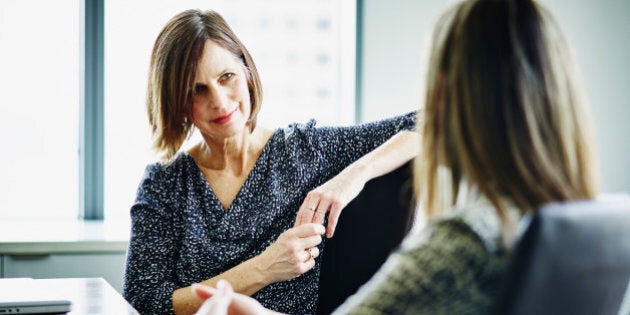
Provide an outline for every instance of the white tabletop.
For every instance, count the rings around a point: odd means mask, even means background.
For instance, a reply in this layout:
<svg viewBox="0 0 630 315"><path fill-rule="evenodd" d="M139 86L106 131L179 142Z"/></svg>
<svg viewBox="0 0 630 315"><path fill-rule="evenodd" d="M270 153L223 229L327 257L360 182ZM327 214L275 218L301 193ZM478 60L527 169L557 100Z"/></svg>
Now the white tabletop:
<svg viewBox="0 0 630 315"><path fill-rule="evenodd" d="M66 278L62 279L36 279L36 281L51 290L55 290L72 302L72 311L66 314L79 315L83 315L118 314L122 315L127 314L139 314L117 291L102 278Z"/></svg>

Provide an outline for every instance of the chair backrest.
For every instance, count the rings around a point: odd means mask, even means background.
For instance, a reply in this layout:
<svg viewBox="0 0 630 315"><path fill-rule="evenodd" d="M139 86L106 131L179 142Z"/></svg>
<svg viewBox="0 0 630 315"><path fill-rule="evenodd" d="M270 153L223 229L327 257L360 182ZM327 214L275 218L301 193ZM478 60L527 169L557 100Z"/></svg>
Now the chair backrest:
<svg viewBox="0 0 630 315"><path fill-rule="evenodd" d="M551 204L541 208L539 212L531 217L531 221L516 247L509 262L504 285L496 307L497 314L619 314L626 315L630 314L630 226L630 197L626 195L617 195L599 198L595 201L589 201Z"/></svg>
<svg viewBox="0 0 630 315"><path fill-rule="evenodd" d="M341 304L374 274L385 261L391 251L397 247L412 226L413 216L411 177L411 161L398 169L368 182L362 191L342 212L333 238L326 241L325 248L322 255L322 261L317 311L318 315L330 313Z"/></svg>

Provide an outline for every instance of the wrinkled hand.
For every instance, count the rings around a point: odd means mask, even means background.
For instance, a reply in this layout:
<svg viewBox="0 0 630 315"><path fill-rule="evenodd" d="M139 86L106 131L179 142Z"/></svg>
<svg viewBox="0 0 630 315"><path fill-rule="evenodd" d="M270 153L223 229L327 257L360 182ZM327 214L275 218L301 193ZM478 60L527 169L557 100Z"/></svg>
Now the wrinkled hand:
<svg viewBox="0 0 630 315"><path fill-rule="evenodd" d="M290 280L304 273L313 268L315 264L315 260L319 255L319 251L317 247L322 241L321 235L325 233L324 227L320 224L307 224L289 229L280 235L277 240L268 247L257 258L262 272L268 279L270 283Z"/></svg>
<svg viewBox="0 0 630 315"><path fill-rule="evenodd" d="M295 226L299 226L306 223L313 223L324 224L325 214L329 213L326 231L326 236L330 239L333 235L340 215L343 208L358 195L365 185L365 179L359 174L344 171L320 186L308 193L299 210L296 219Z"/></svg>
<svg viewBox="0 0 630 315"><path fill-rule="evenodd" d="M271 314L278 314L270 310L266 309L256 300L248 296L234 292L228 281L221 279L217 284L217 289L205 285L195 284L192 287L194 294L205 301L195 314L198 315L217 315L236 314L240 315Z"/></svg>

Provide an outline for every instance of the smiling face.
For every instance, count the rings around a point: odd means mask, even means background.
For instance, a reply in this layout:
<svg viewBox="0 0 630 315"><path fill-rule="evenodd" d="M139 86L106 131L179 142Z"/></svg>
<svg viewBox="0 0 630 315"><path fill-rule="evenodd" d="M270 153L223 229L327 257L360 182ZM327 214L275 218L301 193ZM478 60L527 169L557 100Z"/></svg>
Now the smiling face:
<svg viewBox="0 0 630 315"><path fill-rule="evenodd" d="M251 111L251 105L246 73L242 62L226 49L211 40L207 40L204 46L203 52L198 64L194 82L192 108L192 122L200 131L206 140L210 139L221 141L239 135L243 132L249 132L249 128L246 128Z"/></svg>

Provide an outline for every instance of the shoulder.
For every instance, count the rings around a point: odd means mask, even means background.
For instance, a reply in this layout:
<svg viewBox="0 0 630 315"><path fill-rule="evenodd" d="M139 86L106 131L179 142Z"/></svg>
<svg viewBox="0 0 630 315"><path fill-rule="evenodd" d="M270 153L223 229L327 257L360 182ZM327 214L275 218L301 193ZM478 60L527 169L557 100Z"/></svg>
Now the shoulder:
<svg viewBox="0 0 630 315"><path fill-rule="evenodd" d="M464 218L455 216L450 218L434 222L421 231L405 240L397 255L399 260L398 267L408 269L401 276L401 281L408 280L426 287L415 289L413 285L408 288L410 292L404 295L412 299L424 295L433 294L435 300L424 305L416 305L419 309L432 310L453 310L454 314L460 312L456 310L485 310L491 305L495 288L501 278L505 263L505 252L488 247L482 236Z"/></svg>
<svg viewBox="0 0 630 315"><path fill-rule="evenodd" d="M380 130L384 132L395 132L403 130L415 130L418 119L418 113L415 111L395 116L373 121L365 122L356 126L363 129L376 130Z"/></svg>
<svg viewBox="0 0 630 315"><path fill-rule="evenodd" d="M415 230L406 237L399 249L392 254L373 278L342 306L339 313L362 314L366 313L383 314L397 313L401 314L428 313L459 313L486 309L491 300L484 287L488 284L492 285L500 269L500 259L495 255L487 251L482 241L466 222L459 218L453 217L431 223L421 230Z"/></svg>
<svg viewBox="0 0 630 315"><path fill-rule="evenodd" d="M451 217L454 220L459 220L469 228L479 239L487 250L491 252L501 252L505 251L504 230L503 224L494 206L484 196L456 208ZM507 223L513 226L517 225L522 216L520 212L512 203L507 200L501 200L506 206Z"/></svg>
<svg viewBox="0 0 630 315"><path fill-rule="evenodd" d="M418 112L414 111L399 115L398 115L379 120L372 122L375 124L385 124L408 125L413 125L417 122L418 118Z"/></svg>
<svg viewBox="0 0 630 315"><path fill-rule="evenodd" d="M395 253L398 260L404 261L411 266L425 266L417 271L423 274L441 274L445 272L452 274L464 274L468 272L473 272L477 268L483 268L484 264L499 256L498 253L489 249L482 238L462 216L451 216L431 221L427 226L419 230L412 230L405 238Z"/></svg>
<svg viewBox="0 0 630 315"><path fill-rule="evenodd" d="M484 200L480 202L471 204L457 209L450 215L431 221L427 226L420 230L414 230L405 238L398 251L399 259L406 260L409 265L423 265L422 274L441 275L450 275L454 281L460 282L469 281L473 279L494 279L504 266L506 256L508 252L504 244L501 221L495 209L489 202ZM514 220L518 219L515 208L509 208L509 214ZM473 282L469 282L472 287L478 285ZM448 287L450 281L444 281ZM437 283L437 279L432 280Z"/></svg>
<svg viewBox="0 0 630 315"><path fill-rule="evenodd" d="M315 131L317 123L315 119L311 119L304 123L293 123L284 128L279 129L278 132L282 135L284 140L297 140L312 137Z"/></svg>
<svg viewBox="0 0 630 315"><path fill-rule="evenodd" d="M186 181L193 170L195 166L193 159L185 153L180 153L171 161L167 163L154 163L147 165L142 179L138 187L134 204L132 208L132 217L138 218L139 215L147 211L153 215L157 213L162 214L169 213L164 209L170 209L183 194L182 186L182 181Z"/></svg>
<svg viewBox="0 0 630 315"><path fill-rule="evenodd" d="M321 127L318 126L316 120L311 119L304 123L293 123L283 128L278 128L271 139L273 144L279 145L286 150L289 156L293 156L298 152L310 151L314 149L317 151L320 149L321 145L320 133Z"/></svg>
<svg viewBox="0 0 630 315"><path fill-rule="evenodd" d="M490 254L481 238L471 227L466 221L459 217L453 217L446 219L442 219L431 223L422 230L411 232L404 240L400 248L400 253L414 260L424 260L423 255L429 255L433 257L437 254L438 256L453 258L470 258L475 257L481 260L485 259L484 257Z"/></svg>
<svg viewBox="0 0 630 315"><path fill-rule="evenodd" d="M147 165L145 169L145 177L154 177L152 178L163 176L167 174L175 172L185 167L187 161L191 156L187 153L182 152L177 154L171 161L165 162L155 162Z"/></svg>
<svg viewBox="0 0 630 315"><path fill-rule="evenodd" d="M145 169L143 177L141 181L141 187L154 186L156 185L163 186L171 184L178 178L180 178L184 175L193 171L194 167L194 160L186 153L179 153L174 159L168 162L158 162L147 165Z"/></svg>

